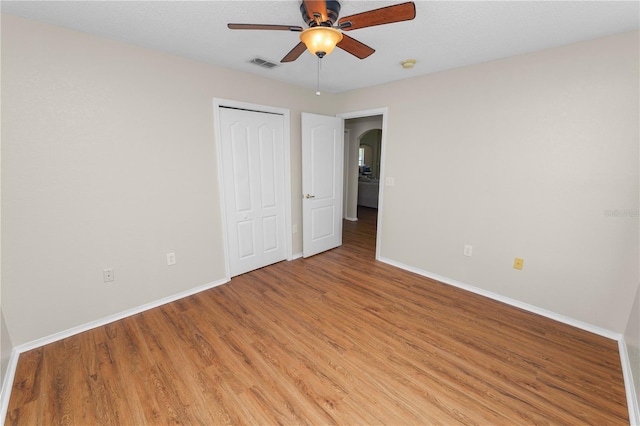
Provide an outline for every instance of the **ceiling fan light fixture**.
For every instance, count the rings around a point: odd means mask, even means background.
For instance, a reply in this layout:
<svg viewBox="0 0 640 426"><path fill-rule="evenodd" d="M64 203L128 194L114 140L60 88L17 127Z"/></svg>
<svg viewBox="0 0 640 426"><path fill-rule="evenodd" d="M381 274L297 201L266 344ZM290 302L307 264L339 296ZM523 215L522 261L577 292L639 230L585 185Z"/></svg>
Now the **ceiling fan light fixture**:
<svg viewBox="0 0 640 426"><path fill-rule="evenodd" d="M316 27L306 28L300 35L300 39L311 53L321 58L331 53L337 44L342 40L343 36L341 32L331 27L317 26Z"/></svg>

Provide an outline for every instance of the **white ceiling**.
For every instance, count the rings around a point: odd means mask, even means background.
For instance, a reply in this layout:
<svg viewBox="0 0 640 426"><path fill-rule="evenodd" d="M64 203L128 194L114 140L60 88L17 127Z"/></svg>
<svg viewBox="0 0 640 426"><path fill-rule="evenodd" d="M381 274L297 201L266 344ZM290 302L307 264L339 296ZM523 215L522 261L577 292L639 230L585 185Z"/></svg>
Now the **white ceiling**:
<svg viewBox="0 0 640 426"><path fill-rule="evenodd" d="M640 1L425 1L416 1L416 20L350 31L349 35L374 48L376 52L367 59L360 60L339 49L322 60L321 77L321 90L335 93L483 62L637 29L640 21ZM300 0L266 1L233 1L1 1L1 13L16 15L114 39L314 89L316 85L317 59L306 51L297 61L267 70L248 63L253 57L260 57L276 63L298 43L299 33L284 31L233 31L226 28L227 23L261 23L305 26L299 10ZM365 1L343 0L340 17L402 2L398 1ZM399 62L409 58L417 59L416 68L409 70L402 69Z"/></svg>

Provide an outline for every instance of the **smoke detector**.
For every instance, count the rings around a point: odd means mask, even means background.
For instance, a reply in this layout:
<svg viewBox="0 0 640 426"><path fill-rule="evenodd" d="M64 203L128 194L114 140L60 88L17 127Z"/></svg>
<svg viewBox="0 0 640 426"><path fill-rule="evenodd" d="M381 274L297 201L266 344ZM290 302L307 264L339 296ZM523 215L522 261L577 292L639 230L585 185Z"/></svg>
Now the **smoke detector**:
<svg viewBox="0 0 640 426"><path fill-rule="evenodd" d="M401 66L405 69L410 69L414 67L416 63L416 60L414 59L406 59L408 60L404 60L401 62Z"/></svg>

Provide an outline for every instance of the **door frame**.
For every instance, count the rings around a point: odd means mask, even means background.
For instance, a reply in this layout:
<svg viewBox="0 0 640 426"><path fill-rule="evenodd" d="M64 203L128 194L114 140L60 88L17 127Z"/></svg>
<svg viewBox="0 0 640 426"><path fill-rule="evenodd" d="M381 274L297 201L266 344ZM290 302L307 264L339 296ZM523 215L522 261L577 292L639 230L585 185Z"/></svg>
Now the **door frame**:
<svg viewBox="0 0 640 426"><path fill-rule="evenodd" d="M230 268L229 242L228 238L226 210L226 201L224 185L224 176L222 164L222 154L220 120L220 115L219 108L225 107L256 112L283 115L283 141L284 169L285 186L284 190L285 194L285 227L284 231L285 235L285 246L286 260L293 260L292 251L291 186L291 158L290 135L290 110L282 108L244 102L218 98L213 98L214 132L217 161L217 172L222 231L223 237L223 246L226 282L231 279Z"/></svg>
<svg viewBox="0 0 640 426"><path fill-rule="evenodd" d="M376 232L376 242L375 259L380 260L381 244L382 224L383 208L384 204L383 202L385 176L386 147L387 139L388 115L388 107L383 107L371 109L344 113L336 114L336 116L342 118L343 120L382 115L382 129L381 141L379 191L378 196L378 210Z"/></svg>

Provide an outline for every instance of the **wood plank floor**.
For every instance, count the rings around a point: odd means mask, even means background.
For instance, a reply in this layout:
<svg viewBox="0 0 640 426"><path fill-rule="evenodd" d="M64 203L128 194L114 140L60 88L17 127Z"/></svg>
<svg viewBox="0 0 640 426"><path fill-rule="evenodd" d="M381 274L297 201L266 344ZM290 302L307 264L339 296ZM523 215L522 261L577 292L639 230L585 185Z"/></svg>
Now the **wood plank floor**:
<svg viewBox="0 0 640 426"><path fill-rule="evenodd" d="M345 222L344 246L308 259L284 262L237 277L227 284L22 354L19 360L6 423L25 425L72 424L81 425L104 424L140 425L147 424L346 424L406 424L585 424L612 425L629 423L617 343L612 341L374 261L375 211L361 208L359 222Z"/></svg>

